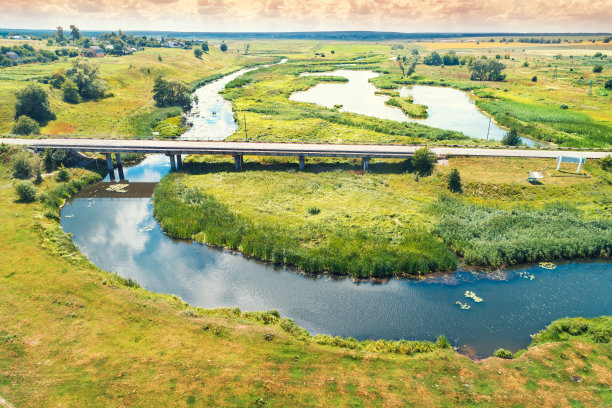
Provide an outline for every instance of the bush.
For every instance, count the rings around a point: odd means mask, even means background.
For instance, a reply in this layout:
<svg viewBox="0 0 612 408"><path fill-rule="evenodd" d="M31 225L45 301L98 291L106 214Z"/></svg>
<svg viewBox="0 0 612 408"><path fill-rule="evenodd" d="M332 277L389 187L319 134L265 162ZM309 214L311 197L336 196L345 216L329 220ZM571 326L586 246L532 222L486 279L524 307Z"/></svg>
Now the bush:
<svg viewBox="0 0 612 408"><path fill-rule="evenodd" d="M612 79L605 81L605 89L612 90Z"/></svg>
<svg viewBox="0 0 612 408"><path fill-rule="evenodd" d="M538 79L537 76L534 75L532 78L532 82L537 82Z"/></svg>
<svg viewBox="0 0 612 408"><path fill-rule="evenodd" d="M603 66L601 65L595 65L593 68L593 72L596 73L601 73L603 70Z"/></svg>
<svg viewBox="0 0 612 408"><path fill-rule="evenodd" d="M500 348L494 352L494 357L496 357L504 359L512 359L512 353L506 349Z"/></svg>
<svg viewBox="0 0 612 408"><path fill-rule="evenodd" d="M15 189L20 201L25 202L33 202L36 198L37 190L33 183L29 181L22 181L15 186Z"/></svg>
<svg viewBox="0 0 612 408"><path fill-rule="evenodd" d="M308 208L308 213L311 215L315 215L319 214L321 210L317 207L315 206L313 206Z"/></svg>
<svg viewBox="0 0 612 408"><path fill-rule="evenodd" d="M569 106L565 104L561 104L563 105L560 105L560 109L562 109L566 110L570 107Z"/></svg>
<svg viewBox="0 0 612 408"><path fill-rule="evenodd" d="M38 84L31 84L15 93L17 100L15 104L15 119L25 115L35 120L39 123L45 123L55 118L55 114L51 111L48 99L48 96L44 89Z"/></svg>
<svg viewBox="0 0 612 408"><path fill-rule="evenodd" d="M513 128L503 137L502 142L502 144L508 146L518 146L522 144L521 138L518 134L517 129Z"/></svg>
<svg viewBox="0 0 612 408"><path fill-rule="evenodd" d="M436 160L436 154L430 150L426 146L415 151L414 155L412 157L411 161L412 167L416 173L420 176L427 176L432 174L433 172Z"/></svg>
<svg viewBox="0 0 612 408"><path fill-rule="evenodd" d="M18 119L13 127L12 132L17 135L25 135L40 134L40 127L38 123L34 120L28 116L22 115Z"/></svg>
<svg viewBox="0 0 612 408"><path fill-rule="evenodd" d="M441 335L436 339L435 346L438 348L443 349L447 349L451 348L451 345L447 338L445 336Z"/></svg>
<svg viewBox="0 0 612 408"><path fill-rule="evenodd" d="M68 171L62 166L58 172L56 176L56 181L61 182L65 182L69 180L70 179L70 175Z"/></svg>
<svg viewBox="0 0 612 408"><path fill-rule="evenodd" d="M455 168L453 169L452 169L448 177L448 187L451 192L457 193L461 193L462 191L462 185L460 176L459 171Z"/></svg>
<svg viewBox="0 0 612 408"><path fill-rule="evenodd" d="M26 152L22 151L14 155L12 159L12 163L13 177L20 179L27 179L31 177L34 169L33 160L32 156Z"/></svg>
<svg viewBox="0 0 612 408"><path fill-rule="evenodd" d="M65 102L73 104L77 104L79 101L79 91L77 86L74 81L68 79L64 81L61 87L62 91L62 98Z"/></svg>
<svg viewBox="0 0 612 408"><path fill-rule="evenodd" d="M612 157L611 155L607 155L600 159L600 163L603 169L607 171L612 171Z"/></svg>

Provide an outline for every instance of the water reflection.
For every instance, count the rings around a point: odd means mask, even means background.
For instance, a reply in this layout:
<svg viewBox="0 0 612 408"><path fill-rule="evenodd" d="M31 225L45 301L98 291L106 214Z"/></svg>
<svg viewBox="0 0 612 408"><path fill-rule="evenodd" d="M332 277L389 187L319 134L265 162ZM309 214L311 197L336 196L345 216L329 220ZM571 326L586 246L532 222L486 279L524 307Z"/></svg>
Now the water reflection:
<svg viewBox="0 0 612 408"><path fill-rule="evenodd" d="M237 306L244 310L263 310L275 308L313 333L350 336L360 339L372 338L433 340L439 334L446 334L453 344L472 351L477 356L490 355L498 346L516 350L530 343L529 335L541 329L552 320L566 316L594 316L612 313L609 295L612 284L612 263L594 262L564 264L552 271L536 267L505 270L490 274L459 271L455 274L435 276L420 281L396 279L380 284L365 282L357 283L346 277L308 276L195 243L171 239L164 234L153 216L151 199L104 199L81 196L70 201L62 211L62 228L71 234L78 247L97 266L135 280L149 290L177 295L193 305L212 308ZM464 296L469 289L485 300L477 304ZM470 310L458 309L457 300L469 304Z"/></svg>

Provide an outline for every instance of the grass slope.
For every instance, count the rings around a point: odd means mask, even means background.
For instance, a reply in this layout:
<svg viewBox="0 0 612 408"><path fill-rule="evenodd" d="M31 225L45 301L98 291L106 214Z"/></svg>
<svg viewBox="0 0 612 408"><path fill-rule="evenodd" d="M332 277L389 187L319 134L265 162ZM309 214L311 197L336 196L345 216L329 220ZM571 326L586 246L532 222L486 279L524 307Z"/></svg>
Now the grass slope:
<svg viewBox="0 0 612 408"><path fill-rule="evenodd" d="M542 333L536 340L543 343L531 348L515 360L489 359L476 363L446 348L409 356L377 352L375 347L349 347L355 343L321 339L323 344L337 343L345 347L334 347L302 339L287 320L280 322L274 313L247 313L234 310L207 310L191 308L176 297L148 292L135 283L96 269L79 253L54 220L41 216L46 207L38 203L26 204L17 202L7 166L8 155L0 155L0 290L0 397L18 407L59 406L237 406L472 406L476 405L509 406L542 406L578 404L597 406L609 404L612 398L609 387L611 358L609 336L612 317L564 322L548 335ZM64 188L48 176L38 189L50 195ZM71 169L72 180L90 177L91 173ZM582 380L578 383L571 379L576 374Z"/></svg>

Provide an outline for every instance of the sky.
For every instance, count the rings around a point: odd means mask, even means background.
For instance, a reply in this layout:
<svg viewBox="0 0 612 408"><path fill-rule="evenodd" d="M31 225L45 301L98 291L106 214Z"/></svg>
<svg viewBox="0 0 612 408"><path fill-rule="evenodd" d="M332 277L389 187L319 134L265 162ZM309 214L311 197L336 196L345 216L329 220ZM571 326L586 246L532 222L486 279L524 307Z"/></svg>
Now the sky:
<svg viewBox="0 0 612 408"><path fill-rule="evenodd" d="M314 31L359 30L415 32L612 32L612 0L387 0L0 0L0 28L52 29L60 25L66 27L74 23L82 30L118 30L219 31L227 32L244 31Z"/></svg>

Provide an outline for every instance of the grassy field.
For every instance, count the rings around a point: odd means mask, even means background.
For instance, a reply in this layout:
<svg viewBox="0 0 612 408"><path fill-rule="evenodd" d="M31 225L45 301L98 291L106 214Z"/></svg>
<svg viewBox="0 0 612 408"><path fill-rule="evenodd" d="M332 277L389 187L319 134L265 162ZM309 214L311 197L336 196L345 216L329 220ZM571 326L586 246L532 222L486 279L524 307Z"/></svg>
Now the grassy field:
<svg viewBox="0 0 612 408"><path fill-rule="evenodd" d="M159 48L142 51L129 56L117 57L108 56L93 60L99 65L101 77L107 82L112 96L96 101L88 101L74 105L62 102L61 91L45 86L51 96L51 107L57 115L57 120L52 121L41 131L46 134L69 134L77 136L151 136L153 124L169 115L180 114L180 110L155 107L152 95L153 80L160 75L170 79L177 79L189 83L211 75L228 73L245 65L271 60L271 57L246 56L235 53L222 53L217 48L197 59L193 54L193 50ZM15 91L24 87L31 81L48 77L56 70L70 66L70 59L64 58L55 63L18 66L0 69L0 129L0 133L8 133L12 130L14 111Z"/></svg>
<svg viewBox="0 0 612 408"><path fill-rule="evenodd" d="M610 379L612 318L561 320L534 338L534 345L511 361L493 357L476 363L452 350L425 343L375 342L364 344L342 339L310 338L286 319L279 319L274 312L248 313L233 309L209 310L192 308L176 297L151 293L118 276L98 270L81 255L53 218L42 215L51 208L41 203L26 204L17 202L8 166L9 154L0 154L0 286L0 397L17 407L61 406L65 407L114 406L374 406L537 406L570 405L603 406L611 403ZM67 187L48 176L38 189L52 198ZM86 170L70 169L71 180L86 180L94 176ZM579 376L580 382L573 381L571 376Z"/></svg>
<svg viewBox="0 0 612 408"><path fill-rule="evenodd" d="M417 84L453 86L473 93L477 105L506 127L515 127L524 135L543 142L576 147L610 147L612 143L612 91L604 89L604 83L612 77L612 45L572 37L568 43L552 44L507 43L496 37L495 41L431 42L387 42L375 43L300 41L228 41L229 53L220 53L217 45L199 61L191 50L151 49L121 58L107 57L96 60L114 96L98 101L72 105L62 102L58 91L50 89L53 107L59 117L43 129L44 133L55 134L118 136L150 136L156 123L177 114L177 109L156 109L151 98L152 81L158 75L194 83L200 79L233 71L239 67L284 56L289 58L290 63L247 74L245 82L227 91L224 95L232 101L235 112L245 113L236 117L241 129L231 138L242 139L245 115L252 140L332 142L420 143L425 142L465 143L466 138L458 133L438 130L414 124L402 124L346 113L313 105L287 101L291 92L307 89L321 80L296 76L301 72L333 70L337 68L372 69L382 74L371 82L380 87L392 90L404 85ZM506 66L507 79L502 82L472 82L466 66L429 66L419 63L414 75L402 78L395 57L402 56L412 57L413 48L419 52L420 61L432 51L446 52L453 49L459 57L469 56L494 59L498 56ZM56 70L69 66L69 60L63 59L55 63L21 66L0 69L0 133L10 132L13 122L14 92L33 80L44 78ZM398 103L410 112L422 116L425 108ZM592 72L595 64L603 65L603 73ZM604 58L594 56L598 52L608 55ZM338 64L358 64L351 67ZM250 51L244 54L247 43ZM37 42L36 47L47 47Z"/></svg>
<svg viewBox="0 0 612 408"><path fill-rule="evenodd" d="M454 269L457 265L441 241L470 264L487 267L496 267L506 264L597 256L606 258L611 255L612 229L612 173L605 171L594 161L588 162L582 175L572 174L567 166L556 172L555 160L458 158L449 160L448 166L439 166L432 176L419 178L406 171L410 164L400 161L374 161L368 173L363 174L357 161L307 160L305 172L296 171L297 164L283 159L246 159L243 172L235 172L231 161L224 158L188 157L185 173L174 174L164 179L156 191L154 205L155 213L165 231L173 236L196 239L210 244L238 249L251 256L279 263L294 264L310 272L346 273L359 277L372 277L402 274L421 274L433 271ZM447 187L447 176L451 168L457 168L463 176L464 194L451 194ZM540 170L546 177L540 186L526 182L526 172Z"/></svg>

